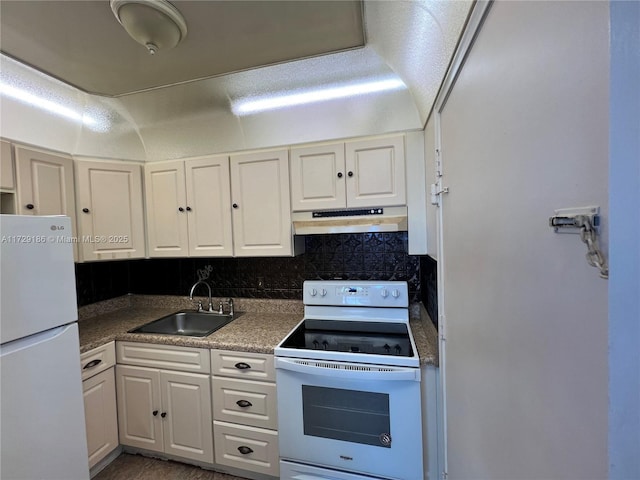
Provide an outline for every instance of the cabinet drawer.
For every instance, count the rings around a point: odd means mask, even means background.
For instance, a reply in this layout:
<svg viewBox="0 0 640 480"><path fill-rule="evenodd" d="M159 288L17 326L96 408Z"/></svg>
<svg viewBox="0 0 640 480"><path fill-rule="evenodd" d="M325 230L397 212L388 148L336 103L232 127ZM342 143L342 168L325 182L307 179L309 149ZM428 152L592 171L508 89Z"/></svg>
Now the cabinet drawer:
<svg viewBox="0 0 640 480"><path fill-rule="evenodd" d="M151 367L207 374L210 373L210 367L209 350L189 347L181 347L170 345L162 345L131 342L117 342L116 351L117 363L124 364Z"/></svg>
<svg viewBox="0 0 640 480"><path fill-rule="evenodd" d="M115 365L116 360L115 349L115 342L111 342L81 354L82 380L89 378L96 374L106 370Z"/></svg>
<svg viewBox="0 0 640 480"><path fill-rule="evenodd" d="M273 355L256 353L219 350L211 350L211 373L214 375L258 380L271 381L275 382L275 372Z"/></svg>
<svg viewBox="0 0 640 480"><path fill-rule="evenodd" d="M278 436L277 432L253 427L235 425L222 422L214 421L214 435L215 457L216 463L277 477L279 476L279 463Z"/></svg>
<svg viewBox="0 0 640 480"><path fill-rule="evenodd" d="M213 376L212 381L212 388L214 415L214 419L218 420L271 429L277 429L276 385L273 383L218 377Z"/></svg>

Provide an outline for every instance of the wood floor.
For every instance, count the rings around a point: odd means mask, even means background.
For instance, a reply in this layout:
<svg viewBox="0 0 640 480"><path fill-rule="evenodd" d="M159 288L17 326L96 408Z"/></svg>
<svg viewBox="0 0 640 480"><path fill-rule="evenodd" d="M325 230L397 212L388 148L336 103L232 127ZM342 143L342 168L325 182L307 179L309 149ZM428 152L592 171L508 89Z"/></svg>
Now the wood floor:
<svg viewBox="0 0 640 480"><path fill-rule="evenodd" d="M198 467L171 461L167 461L123 453L108 466L92 479L94 480L244 480L246 479L225 474L202 469Z"/></svg>

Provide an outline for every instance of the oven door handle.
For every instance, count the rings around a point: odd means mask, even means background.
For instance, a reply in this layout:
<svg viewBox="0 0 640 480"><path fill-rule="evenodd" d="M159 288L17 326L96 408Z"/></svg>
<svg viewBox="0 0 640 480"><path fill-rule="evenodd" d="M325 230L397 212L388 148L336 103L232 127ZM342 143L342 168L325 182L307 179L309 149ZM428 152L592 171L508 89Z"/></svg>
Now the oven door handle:
<svg viewBox="0 0 640 480"><path fill-rule="evenodd" d="M303 360L302 362L295 359L281 358L275 358L275 365L276 369L286 370L309 375L317 375L343 379L360 380L403 381L420 381L420 369L408 367L379 367L360 364L351 364L342 362Z"/></svg>

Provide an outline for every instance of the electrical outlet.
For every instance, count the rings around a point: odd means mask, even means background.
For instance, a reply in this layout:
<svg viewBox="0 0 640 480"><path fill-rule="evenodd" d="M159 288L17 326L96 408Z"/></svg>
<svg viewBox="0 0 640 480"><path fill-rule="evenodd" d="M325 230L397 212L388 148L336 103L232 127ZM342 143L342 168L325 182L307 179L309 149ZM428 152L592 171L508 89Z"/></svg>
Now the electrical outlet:
<svg viewBox="0 0 640 480"><path fill-rule="evenodd" d="M257 277L257 288L260 289L264 289L264 278L262 277Z"/></svg>

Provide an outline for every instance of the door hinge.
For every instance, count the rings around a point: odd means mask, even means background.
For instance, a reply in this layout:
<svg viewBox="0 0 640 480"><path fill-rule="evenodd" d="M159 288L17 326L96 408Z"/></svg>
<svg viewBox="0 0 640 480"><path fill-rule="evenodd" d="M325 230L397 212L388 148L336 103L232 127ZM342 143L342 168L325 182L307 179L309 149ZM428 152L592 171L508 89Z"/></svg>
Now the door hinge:
<svg viewBox="0 0 640 480"><path fill-rule="evenodd" d="M442 164L440 150L436 148L435 153L435 171L436 177L441 177L442 175Z"/></svg>

